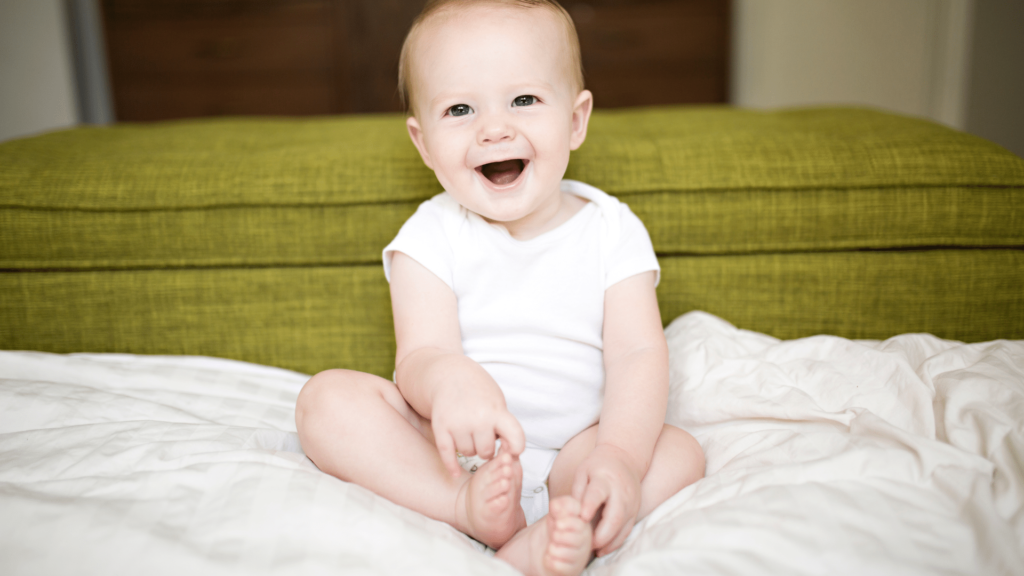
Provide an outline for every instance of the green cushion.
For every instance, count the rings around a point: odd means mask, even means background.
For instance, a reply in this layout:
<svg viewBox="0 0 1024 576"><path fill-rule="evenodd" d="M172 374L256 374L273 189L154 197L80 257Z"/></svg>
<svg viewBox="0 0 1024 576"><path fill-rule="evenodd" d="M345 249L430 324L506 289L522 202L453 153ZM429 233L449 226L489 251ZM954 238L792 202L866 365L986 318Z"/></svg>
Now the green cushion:
<svg viewBox="0 0 1024 576"><path fill-rule="evenodd" d="M312 372L337 365L390 376L394 347L387 288L379 253L420 202L441 190L408 141L400 114L308 119L218 119L74 129L0 144L0 348L225 356ZM768 112L682 107L598 111L584 147L573 154L567 176L588 182L622 198L646 222L664 270L659 297L664 322L692 309L706 310L746 328L788 338L824 333L856 338L881 338L915 330L968 341L1024 337L1024 160L987 141L925 121L854 108Z"/></svg>
<svg viewBox="0 0 1024 576"><path fill-rule="evenodd" d="M56 352L107 351L159 354L194 354L227 357L280 366L308 373L339 366L391 377L395 350L387 284L377 265L329 267L237 268L55 272L13 272L0 275L4 320L0 325L0 347L47 350ZM1024 250L932 250L904 252L881 251L728 256L663 256L663 279L658 291L664 323L695 308L712 312L745 328L789 338L821 333L880 339L901 332L928 332L947 338L984 341L995 337L1024 338Z"/></svg>
<svg viewBox="0 0 1024 576"><path fill-rule="evenodd" d="M728 319L740 327L788 339L824 333L862 339L884 339L900 333L920 332L962 341L985 341L999 338L1024 339L1024 250L972 250L942 249L911 251L857 251L710 256L662 257L663 279L658 291L663 322L667 323L680 314L693 310L703 310Z"/></svg>
<svg viewBox="0 0 1024 576"><path fill-rule="evenodd" d="M333 367L343 367L390 376L394 362L394 343L387 283L377 266L340 267L246 268L48 272L13 272L0 275L4 322L0 323L0 348L34 349L56 352L119 352L153 354L186 354L225 357L284 367L310 373Z"/></svg>
<svg viewBox="0 0 1024 576"><path fill-rule="evenodd" d="M4 209L0 216L6 239L0 250L0 269L46 268L319 265L377 262L381 249L420 202L441 190L408 141L401 115L381 115L310 120L227 119L77 129L1 144L0 195ZM992 143L924 121L863 110L813 110L767 113L715 108L602 111L595 114L586 144L573 155L568 174L620 196L646 222L659 254L703 254L942 246L1024 246L1024 210L1019 199L1024 186L1024 161Z"/></svg>

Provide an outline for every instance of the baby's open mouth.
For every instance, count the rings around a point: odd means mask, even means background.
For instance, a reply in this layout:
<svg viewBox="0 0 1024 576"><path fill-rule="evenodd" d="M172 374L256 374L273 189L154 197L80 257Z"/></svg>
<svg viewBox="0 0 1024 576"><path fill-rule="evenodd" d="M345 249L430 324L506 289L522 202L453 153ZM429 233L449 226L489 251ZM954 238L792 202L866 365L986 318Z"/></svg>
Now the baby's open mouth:
<svg viewBox="0 0 1024 576"><path fill-rule="evenodd" d="M506 185L512 183L518 178L525 168L526 162L521 159L514 159L504 161L485 164L477 168L488 180L497 185Z"/></svg>

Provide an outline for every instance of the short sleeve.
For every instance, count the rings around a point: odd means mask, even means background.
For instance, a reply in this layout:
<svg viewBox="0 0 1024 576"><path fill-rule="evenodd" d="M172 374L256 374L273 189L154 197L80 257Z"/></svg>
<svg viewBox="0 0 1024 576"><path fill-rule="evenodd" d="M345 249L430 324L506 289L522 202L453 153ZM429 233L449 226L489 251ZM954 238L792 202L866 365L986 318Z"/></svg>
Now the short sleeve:
<svg viewBox="0 0 1024 576"><path fill-rule="evenodd" d="M619 232L613 240L607 254L607 260L605 289L629 277L652 270L656 272L655 285L660 281L660 267L654 252L653 246L646 228L643 223L629 208L626 204L618 202Z"/></svg>
<svg viewBox="0 0 1024 576"><path fill-rule="evenodd" d="M446 232L446 211L451 209L450 202L446 202L442 194L421 204L413 215L403 225L396 237L383 249L383 261L385 276L390 281L392 259L395 252L401 252L412 258L436 275L451 288L453 284L453 251Z"/></svg>

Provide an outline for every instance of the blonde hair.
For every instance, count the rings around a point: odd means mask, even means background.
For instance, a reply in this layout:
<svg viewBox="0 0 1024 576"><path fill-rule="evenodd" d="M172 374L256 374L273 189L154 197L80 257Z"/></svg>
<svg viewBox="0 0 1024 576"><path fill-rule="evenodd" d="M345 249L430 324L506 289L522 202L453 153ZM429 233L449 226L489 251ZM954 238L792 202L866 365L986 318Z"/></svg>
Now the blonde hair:
<svg viewBox="0 0 1024 576"><path fill-rule="evenodd" d="M400 56L398 70L398 90L402 104L408 113L413 113L411 72L412 46L417 32L429 18L442 12L457 7L481 4L489 4L527 9L540 7L550 10L562 24L571 61L571 70L573 87L577 93L584 88L583 72L579 42L574 24L568 12L555 0L428 0L422 11L413 22L403 44Z"/></svg>

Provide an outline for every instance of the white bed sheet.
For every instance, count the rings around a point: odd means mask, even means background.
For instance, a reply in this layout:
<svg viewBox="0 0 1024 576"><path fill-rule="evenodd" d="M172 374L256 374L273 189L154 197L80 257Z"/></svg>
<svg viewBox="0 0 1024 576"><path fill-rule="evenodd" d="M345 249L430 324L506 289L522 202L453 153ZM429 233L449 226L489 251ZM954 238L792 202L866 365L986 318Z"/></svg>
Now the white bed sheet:
<svg viewBox="0 0 1024 576"><path fill-rule="evenodd" d="M883 342L853 341L827 336L785 341L738 329L713 316L697 312L678 318L666 331L670 343L672 383L668 421L693 432L707 452L707 478L677 494L640 523L621 550L590 565L589 575L717 574L1024 574L1024 341L999 341L968 345L919 334L902 335ZM318 471L302 453L292 420L295 398L307 376L279 369L211 358L0 352L0 574L463 574L497 576L516 572L452 529Z"/></svg>

